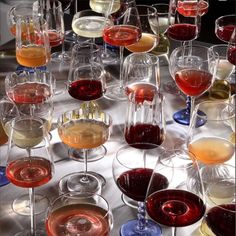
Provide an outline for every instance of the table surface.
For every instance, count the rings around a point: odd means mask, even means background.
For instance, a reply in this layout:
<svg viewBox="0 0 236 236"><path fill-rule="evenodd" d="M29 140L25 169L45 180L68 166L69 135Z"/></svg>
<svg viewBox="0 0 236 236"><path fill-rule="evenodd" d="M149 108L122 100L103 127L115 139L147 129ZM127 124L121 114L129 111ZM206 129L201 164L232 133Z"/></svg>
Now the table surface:
<svg viewBox="0 0 236 236"><path fill-rule="evenodd" d="M124 205L121 199L121 194L114 181L112 175L112 161L116 152L125 142L123 135L124 120L124 116L126 109L126 102L118 102L109 100L103 98L98 101L100 108L109 114L113 117L113 122L110 139L105 144L107 151L107 155L102 159L88 164L88 169L92 171L96 171L104 176L107 182L102 191L102 195L107 199L114 215L114 226L110 236L115 236L119 235L119 229L121 224L136 217L137 210ZM161 90L165 96L165 109L167 134L163 146L171 148L175 146L179 139L183 138L187 131L187 127L175 123L172 118L173 113L181 108L185 107L185 96L178 92L174 82L169 74L168 63L162 58L160 58L160 66ZM12 203L15 198L25 193L28 193L27 189L19 188L11 184L9 184L0 188L0 236L7 236L13 235L23 229L30 227L30 217L18 215L12 209ZM56 129L52 130L52 141L51 139L52 151L55 162L55 174L50 182L40 187L36 188L36 193L40 193L45 195L51 200L55 199L58 195L58 183L60 179L67 174L74 172L83 170L83 163L73 161L69 159L67 154L68 148L61 142ZM55 95L53 99L55 109L53 122L56 122L59 115L66 111L79 107L80 102L70 97L66 91L62 94ZM7 72L16 70L16 63L14 55L5 57L0 57L0 97L5 95L4 86L4 79ZM196 236L200 235L197 223L194 226L178 229L178 235L187 236ZM58 84L62 84L66 81L67 69L62 73L54 70ZM6 145L0 148L0 159L3 164L6 157ZM44 226L45 213L37 215L37 225ZM171 235L170 229L163 227L163 236ZM110 70L111 73L118 69L114 66Z"/></svg>

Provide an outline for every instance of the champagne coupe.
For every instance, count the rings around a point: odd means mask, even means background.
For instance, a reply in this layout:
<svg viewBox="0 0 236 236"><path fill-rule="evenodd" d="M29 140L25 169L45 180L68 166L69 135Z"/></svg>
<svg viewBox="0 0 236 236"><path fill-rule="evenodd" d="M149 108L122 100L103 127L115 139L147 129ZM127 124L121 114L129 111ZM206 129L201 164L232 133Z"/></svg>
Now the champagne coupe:
<svg viewBox="0 0 236 236"><path fill-rule="evenodd" d="M139 41L142 35L141 28L141 23L139 17L138 11L136 7L129 7L122 16L114 18L114 25L106 26L103 32L103 40L107 43L111 45L120 47L120 67L119 80L119 84L116 83L106 87L107 89L105 97L112 100L126 100L126 96L123 89L123 75L122 77L123 69L123 55L124 47L135 43Z"/></svg>
<svg viewBox="0 0 236 236"><path fill-rule="evenodd" d="M175 149L169 150L165 149L159 154L160 158L160 161L156 163L155 169L153 171L149 184L146 197L146 207L148 215L155 221L162 225L172 227L172 235L177 236L177 228L191 226L200 220L204 215L206 207L205 204L204 190L199 170L198 164L193 154L183 149ZM161 176L165 181L166 188L158 190L154 190L157 183L155 176L157 175Z"/></svg>
<svg viewBox="0 0 236 236"><path fill-rule="evenodd" d="M85 236L93 236L97 235L102 236L108 236L113 226L113 217L108 203L105 198L98 194L92 194L88 192L81 193L77 193L67 193L60 196L54 200L48 209L47 213L46 224L46 230L48 236L76 235Z"/></svg>
<svg viewBox="0 0 236 236"><path fill-rule="evenodd" d="M49 143L43 122L39 118L32 116L21 116L14 119L11 124L11 132L9 141L8 158L6 170L6 174L11 183L19 187L25 188L29 188L30 208L30 217L31 221L30 230L25 230L17 234L17 236L36 235L36 223L34 211L35 211L35 200L34 193L36 187L41 186L45 184L51 180L54 170L53 162L52 157L50 153L50 148ZM37 235L44 235L42 231L37 229ZM37 148L33 148L41 143L44 143Z"/></svg>
<svg viewBox="0 0 236 236"><path fill-rule="evenodd" d="M211 50L207 47L201 46L182 46L175 49L170 56L170 62L169 67L170 73L176 84L181 91L186 95L191 96L191 106L190 115L186 121L186 116L178 116L174 115L173 117L175 121L180 122L185 125L189 125L190 118L191 118L194 105L195 98L201 95L207 91L211 86L214 81L215 77L216 70L218 63L218 55ZM201 125L202 120L199 120L199 125Z"/></svg>
<svg viewBox="0 0 236 236"><path fill-rule="evenodd" d="M231 159L235 154L235 148L234 144L230 141L232 133L235 132L235 108L230 104L223 101L205 101L198 104L195 109L193 115L190 125L188 134L188 138L187 142L189 151L195 154L196 158L202 163L206 165L216 164L219 163L223 163ZM201 120L204 125L198 127L198 121ZM200 109L203 113L198 113Z"/></svg>
<svg viewBox="0 0 236 236"><path fill-rule="evenodd" d="M157 11L154 7L145 5L136 5L137 10L140 18L142 35L139 41L133 44L125 46L125 48L129 50L131 52L149 52L153 50L159 42L159 33L158 16Z"/></svg>
<svg viewBox="0 0 236 236"><path fill-rule="evenodd" d="M110 127L112 122L111 118L108 114L97 109L96 111L90 111L85 107L81 105L79 109L66 112L59 117L58 122L58 132L61 139L63 143L74 149L69 150L69 157L78 162L76 156L70 154L71 150L77 149L81 149L84 154L83 161L84 159L84 171L73 173L62 178L59 183L59 187L61 192L70 191L76 191L83 192L88 191L94 193L100 191L102 184L104 185L105 181L104 177L97 173L89 171L87 171L87 165L89 158L89 149L98 147L105 143L108 140L110 132Z"/></svg>
<svg viewBox="0 0 236 236"><path fill-rule="evenodd" d="M159 150L157 145L149 143L133 143L133 144L122 146L117 152L112 164L113 177L118 187L122 193L126 195L130 198L138 202L138 215L137 219L130 220L122 225L120 229L120 236L131 235L151 235L155 236L162 235L162 231L159 225L151 220L146 219L145 214L145 205L144 203L147 189L153 170L153 168L158 160L159 156L158 157ZM168 183L162 176L156 175L155 179L156 181L155 190L166 188Z"/></svg>
<svg viewBox="0 0 236 236"><path fill-rule="evenodd" d="M227 58L228 60L232 65L236 66L236 27L233 31L228 44L227 54Z"/></svg>

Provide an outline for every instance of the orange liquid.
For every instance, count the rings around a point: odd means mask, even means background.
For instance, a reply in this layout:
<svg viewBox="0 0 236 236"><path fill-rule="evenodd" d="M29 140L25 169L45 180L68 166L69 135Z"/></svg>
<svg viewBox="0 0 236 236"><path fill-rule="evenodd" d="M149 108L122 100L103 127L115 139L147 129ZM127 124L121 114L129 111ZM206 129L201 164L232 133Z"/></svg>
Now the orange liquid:
<svg viewBox="0 0 236 236"><path fill-rule="evenodd" d="M8 141L8 137L5 132L3 128L1 122L0 125L0 145L2 145L6 143Z"/></svg>
<svg viewBox="0 0 236 236"><path fill-rule="evenodd" d="M22 38L25 39L26 37L27 30L29 27L29 32L31 35L34 31L33 23L29 23L29 24L22 23L21 26ZM16 37L16 24L14 24L10 27L10 31L14 37L15 35Z"/></svg>
<svg viewBox="0 0 236 236"><path fill-rule="evenodd" d="M28 67L36 67L45 65L48 61L50 56L49 52L46 52L45 48L41 47L33 46L28 46L30 47L25 47L16 50L16 56L17 62L21 65Z"/></svg>
<svg viewBox="0 0 236 236"><path fill-rule="evenodd" d="M189 151L195 154L196 158L205 164L216 164L225 162L232 158L233 154L234 156L235 149L234 145L232 143L225 139L214 137L209 137L205 138L202 138L190 143L188 147Z"/></svg>
<svg viewBox="0 0 236 236"><path fill-rule="evenodd" d="M127 49L131 52L148 52L155 48L158 42L158 37L155 35L146 33L142 33L141 39L136 43L128 46L126 46L126 50Z"/></svg>

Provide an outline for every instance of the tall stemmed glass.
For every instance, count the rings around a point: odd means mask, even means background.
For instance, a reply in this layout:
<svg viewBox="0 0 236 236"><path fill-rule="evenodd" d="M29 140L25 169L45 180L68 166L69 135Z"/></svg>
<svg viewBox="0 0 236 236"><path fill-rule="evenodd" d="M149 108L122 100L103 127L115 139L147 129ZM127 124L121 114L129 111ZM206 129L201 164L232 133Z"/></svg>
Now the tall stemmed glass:
<svg viewBox="0 0 236 236"><path fill-rule="evenodd" d="M215 77L216 70L218 63L218 55L214 53L211 49L203 46L183 46L175 49L172 53L170 57L170 62L169 67L170 73L176 84L181 91L186 95L191 96L191 107L190 116L186 123L186 117L182 117L183 124L188 125L194 108L194 102L196 97L201 95L209 89L214 81ZM199 120L199 125L202 125L201 120Z"/></svg>
<svg viewBox="0 0 236 236"><path fill-rule="evenodd" d="M145 217L146 212L144 203L148 185L153 171L153 167L155 166L158 161L158 145L153 144L149 143L133 143L133 144L122 146L117 152L112 164L113 177L118 187L122 193L126 195L130 198L138 202L138 208L137 219L130 220L122 225L120 229L120 236L131 235L153 235L157 236L162 235L162 231L159 225ZM168 184L167 179L162 178L160 175L156 175L155 178L156 182L155 189L156 191L160 189L166 188Z"/></svg>
<svg viewBox="0 0 236 236"><path fill-rule="evenodd" d="M34 210L35 212L35 200L34 195L35 187L41 186L45 184L50 181L53 175L54 169L52 157L50 150L49 141L47 137L47 133L41 119L31 116L21 116L14 119L11 124L11 132L9 141L8 158L6 170L6 174L8 179L15 185L19 187L28 188L29 190L30 206L31 226L30 230L25 230L16 234L17 236L38 235L44 235L44 233L39 230L36 233L36 224ZM43 143L38 148L34 148L41 143Z"/></svg>
<svg viewBox="0 0 236 236"><path fill-rule="evenodd" d="M108 26L105 27L103 33L103 40L107 43L111 45L120 47L120 67L119 80L119 84L115 83L108 86L107 85L106 98L113 100L126 100L126 98L123 87L123 78L122 74L123 70L123 55L124 47L135 43L139 41L142 35L141 32L141 24L137 9L136 7L129 7L122 16L114 19L114 25Z"/></svg>
<svg viewBox="0 0 236 236"><path fill-rule="evenodd" d="M182 227L191 226L200 220L204 215L206 207L205 204L204 190L198 165L193 154L181 149L166 150L166 149L159 154L160 158L160 162L157 162L148 187L146 199L146 206L148 215L159 224L172 227L172 236L177 236L177 228ZM166 185L166 189L154 190L157 183L155 175L161 175L164 180L165 178Z"/></svg>

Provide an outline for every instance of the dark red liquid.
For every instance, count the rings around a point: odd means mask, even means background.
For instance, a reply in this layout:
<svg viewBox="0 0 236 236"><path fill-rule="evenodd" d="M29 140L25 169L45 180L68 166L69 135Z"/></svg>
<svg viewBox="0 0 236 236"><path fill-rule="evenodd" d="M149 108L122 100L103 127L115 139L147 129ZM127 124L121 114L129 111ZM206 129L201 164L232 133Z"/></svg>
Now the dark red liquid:
<svg viewBox="0 0 236 236"><path fill-rule="evenodd" d="M194 1L179 1L178 3L178 7L177 9L180 14L186 17L196 17L198 13L201 16L205 15L208 11L209 4L207 3L209 2L201 1L200 2Z"/></svg>
<svg viewBox="0 0 236 236"><path fill-rule="evenodd" d="M145 199L148 186L153 171L152 169L142 168L138 168L136 169L130 170L121 174L117 180L117 184L119 188L125 195L134 200L143 202ZM168 187L168 182L167 178L160 174L156 173L153 178L155 179L155 186L152 187L153 191L157 191Z"/></svg>
<svg viewBox="0 0 236 236"><path fill-rule="evenodd" d="M164 140L164 130L162 129L160 129L158 125L146 124L137 124L135 125L131 125L131 126L126 128L125 133L125 138L128 144L139 143L149 143L159 145L161 145Z"/></svg>
<svg viewBox="0 0 236 236"><path fill-rule="evenodd" d="M236 65L236 47L231 47L228 49L227 56L228 60L231 64Z"/></svg>
<svg viewBox="0 0 236 236"><path fill-rule="evenodd" d="M206 215L206 222L208 226L216 236L235 236L235 219L236 205L234 204L228 204L226 205L218 205L221 207L214 207L210 209Z"/></svg>
<svg viewBox="0 0 236 236"><path fill-rule="evenodd" d="M225 42L229 42L230 39L232 34L235 27L234 25L227 25L225 26L219 26L216 31L215 34L216 32L217 37L221 40Z"/></svg>
<svg viewBox="0 0 236 236"><path fill-rule="evenodd" d="M74 98L83 101L88 101L95 100L103 96L103 92L104 93L101 81L93 80L79 80L71 83L68 90L69 94Z"/></svg>
<svg viewBox="0 0 236 236"><path fill-rule="evenodd" d="M41 103L51 96L51 93L50 88L48 85L41 83L31 82L33 83L24 83L18 84L10 89L7 93L8 97L16 103L25 104L30 104Z"/></svg>
<svg viewBox="0 0 236 236"><path fill-rule="evenodd" d="M192 69L185 69L180 71L175 74L175 81L178 87L187 95L192 96L196 96L200 95L206 91L211 85L212 81L212 74L209 73L205 71L196 70Z"/></svg>
<svg viewBox="0 0 236 236"><path fill-rule="evenodd" d="M181 41L188 41L193 40L197 37L198 31L197 27L196 25L186 24L175 24L170 26L169 27L167 33L170 38L174 40Z"/></svg>
<svg viewBox="0 0 236 236"><path fill-rule="evenodd" d="M60 34L56 32L48 31L50 46L53 47L60 46L58 45L62 44L63 40L63 37L62 39Z"/></svg>
<svg viewBox="0 0 236 236"><path fill-rule="evenodd" d="M104 29L103 36L103 38L105 42L114 46L127 46L133 44L138 41L141 37L141 33L140 29L134 26L122 25L116 25L114 26L108 27Z"/></svg>
<svg viewBox="0 0 236 236"><path fill-rule="evenodd" d="M21 158L15 161L13 161L7 166L6 171L6 175L10 182L11 182L15 185L20 187L29 188L40 186L47 183L52 177L52 172L51 165L50 161L40 157L32 157L30 158Z"/></svg>
<svg viewBox="0 0 236 236"><path fill-rule="evenodd" d="M205 206L202 200L196 195L190 192L182 190L176 190L170 189L156 192L147 197L146 204L147 212L151 218L159 223L167 226L176 227L180 227L187 226L193 224L202 218L205 212Z"/></svg>

